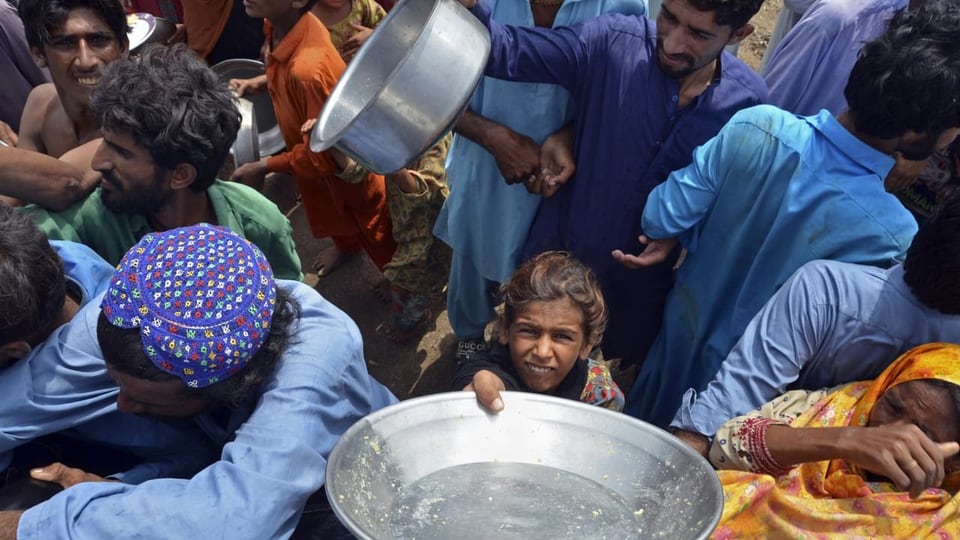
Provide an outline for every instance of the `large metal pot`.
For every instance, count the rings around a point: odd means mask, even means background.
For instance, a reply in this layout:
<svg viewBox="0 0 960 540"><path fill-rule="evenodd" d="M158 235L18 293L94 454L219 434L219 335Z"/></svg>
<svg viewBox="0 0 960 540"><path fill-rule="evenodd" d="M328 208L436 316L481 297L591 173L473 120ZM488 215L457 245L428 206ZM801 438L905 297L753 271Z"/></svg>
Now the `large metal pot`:
<svg viewBox="0 0 960 540"><path fill-rule="evenodd" d="M259 94L243 96L253 104L253 110L256 116L255 126L257 130L259 154L266 156L272 155L285 149L285 143L276 119L272 101L268 93L264 92ZM264 64L256 60L246 59L227 59L216 64L211 68L225 85L231 79L247 79L262 75L265 71Z"/></svg>
<svg viewBox="0 0 960 540"><path fill-rule="evenodd" d="M253 103L244 98L237 98L236 103L241 116L241 124L234 142L231 147L230 151L234 159L234 165L238 167L244 164L258 161L261 157L260 153L256 117Z"/></svg>
<svg viewBox="0 0 960 540"><path fill-rule="evenodd" d="M148 13L134 13L127 15L127 23L130 29L127 34L130 52L135 54L145 45L151 43L165 44L173 36L176 31L176 24L164 18L154 16Z"/></svg>
<svg viewBox="0 0 960 540"><path fill-rule="evenodd" d="M530 393L502 392L506 410L496 415L482 410L472 392L454 392L407 400L371 414L348 429L332 450L326 472L326 494L337 517L357 537L363 539L417 538L470 539L640 538L705 539L717 524L722 511L723 493L716 473L705 459L667 432L625 415L573 401Z"/></svg>
<svg viewBox="0 0 960 540"><path fill-rule="evenodd" d="M392 9L350 63L332 93L318 119L310 138L310 149L319 152L334 146L352 157L368 169L381 173L396 171L421 155L450 130L465 107L482 75L490 49L489 33L457 0L403 0Z"/></svg>

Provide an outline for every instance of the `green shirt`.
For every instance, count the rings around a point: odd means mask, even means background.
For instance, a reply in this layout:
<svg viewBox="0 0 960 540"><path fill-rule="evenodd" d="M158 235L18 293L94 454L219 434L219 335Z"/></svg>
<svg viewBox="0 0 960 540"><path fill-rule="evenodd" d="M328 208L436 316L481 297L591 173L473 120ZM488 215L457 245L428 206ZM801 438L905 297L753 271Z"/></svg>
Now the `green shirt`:
<svg viewBox="0 0 960 540"><path fill-rule="evenodd" d="M217 181L207 191L219 226L224 226L243 236L261 249L271 264L275 277L281 279L302 280L301 265L292 236L292 226L275 204L254 189L238 183ZM116 213L106 208L101 197L101 191L98 187L90 196L62 212L52 212L32 204L22 209L33 217L38 226L53 240L67 240L86 244L112 265L118 264L123 255L145 235L153 231L144 215Z"/></svg>

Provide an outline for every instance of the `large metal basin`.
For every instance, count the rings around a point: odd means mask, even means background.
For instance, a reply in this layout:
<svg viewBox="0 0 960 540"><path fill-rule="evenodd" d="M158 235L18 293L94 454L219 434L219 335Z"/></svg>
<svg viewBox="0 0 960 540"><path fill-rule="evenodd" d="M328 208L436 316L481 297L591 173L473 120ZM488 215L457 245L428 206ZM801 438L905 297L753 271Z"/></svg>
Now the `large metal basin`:
<svg viewBox="0 0 960 540"><path fill-rule="evenodd" d="M639 538L706 539L719 520L724 496L716 474L706 460L668 433L631 417L568 400L528 393L504 392L505 411L496 416L483 411L471 392L453 392L408 400L371 414L351 427L332 450L326 474L326 493L337 516L352 533L362 539L414 538L476 539Z"/></svg>
<svg viewBox="0 0 960 540"><path fill-rule="evenodd" d="M479 21L455 0L403 0L391 10L348 66L321 113L310 137L311 149L318 152L335 146L369 169L381 173L396 171L421 155L450 130L465 107L482 75L490 49L489 34Z"/></svg>

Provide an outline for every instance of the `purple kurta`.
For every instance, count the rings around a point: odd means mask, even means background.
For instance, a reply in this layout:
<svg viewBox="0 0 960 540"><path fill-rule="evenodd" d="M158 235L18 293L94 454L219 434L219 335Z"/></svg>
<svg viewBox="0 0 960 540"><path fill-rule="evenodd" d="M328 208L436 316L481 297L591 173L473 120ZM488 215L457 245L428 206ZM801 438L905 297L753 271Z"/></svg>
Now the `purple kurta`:
<svg viewBox="0 0 960 540"><path fill-rule="evenodd" d="M607 15L569 27L546 29L502 26L491 20L483 3L471 11L491 30L492 49L486 75L514 80L560 84L570 92L576 105L575 140L576 174L556 196L543 201L524 250L527 255L549 249L566 249L597 272L610 312L610 321L602 347L607 358L620 357L628 364L642 359L660 327L664 301L671 284L670 265L631 271L612 259L611 250L620 248L632 253L639 253L640 218L649 192L672 172L690 163L693 149L713 137L736 111L767 101L766 86L760 77L735 57L723 52L719 77L693 102L678 111L679 81L663 75L656 62L656 24L641 16Z"/></svg>

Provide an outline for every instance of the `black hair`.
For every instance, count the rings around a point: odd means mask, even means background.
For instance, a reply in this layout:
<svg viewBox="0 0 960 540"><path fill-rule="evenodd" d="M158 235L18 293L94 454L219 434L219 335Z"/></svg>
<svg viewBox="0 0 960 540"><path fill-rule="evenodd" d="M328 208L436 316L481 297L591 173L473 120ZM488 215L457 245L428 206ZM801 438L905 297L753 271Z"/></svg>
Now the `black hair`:
<svg viewBox="0 0 960 540"><path fill-rule="evenodd" d="M26 39L30 47L42 51L44 43L49 43L52 33L58 29L66 20L72 10L80 8L87 8L100 15L111 30L124 51L128 48L128 40L127 33L129 29L125 12L119 0L21 0L18 7L18 11L24 25Z"/></svg>
<svg viewBox="0 0 960 540"><path fill-rule="evenodd" d="M750 20L759 10L763 3L763 0L688 0L689 4L700 11L710 11L714 12L714 20L717 25L721 25L730 26L734 31L746 25Z"/></svg>
<svg viewBox="0 0 960 540"><path fill-rule="evenodd" d="M66 295L66 282L63 263L43 232L36 226L29 216L0 202L0 344L38 337L42 332L51 330L61 313Z"/></svg>
<svg viewBox="0 0 960 540"><path fill-rule="evenodd" d="M188 163L196 169L196 178L189 188L196 192L205 191L213 182L239 130L240 115L231 92L218 78L216 74L183 43L172 46L147 45L138 57L120 59L107 66L100 83L92 92L91 109L100 120L105 131L128 131L141 147L147 148L159 168L171 170L181 163Z"/></svg>
<svg viewBox="0 0 960 540"><path fill-rule="evenodd" d="M220 381L203 388L193 388L183 385L184 394L200 395L213 406L235 407L260 388L274 372L284 352L293 343L292 328L299 320L301 312L299 304L292 296L281 289L277 288L276 302L268 336L259 349L241 370ZM181 379L158 368L147 356L142 347L140 328L127 329L113 326L101 311L97 326L97 336L107 367L138 379L158 382Z"/></svg>
<svg viewBox="0 0 960 540"><path fill-rule="evenodd" d="M894 15L882 35L865 45L850 75L844 92L856 129L864 134L883 139L898 137L909 131L936 137L945 130L960 125L960 23L960 6L954 1L930 0L918 9L903 10Z"/></svg>
<svg viewBox="0 0 960 540"><path fill-rule="evenodd" d="M903 264L904 274L903 279L917 299L925 305L942 313L954 315L960 314L960 191L944 200L931 217L921 225L910 246Z"/></svg>

